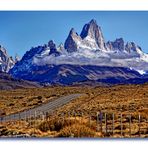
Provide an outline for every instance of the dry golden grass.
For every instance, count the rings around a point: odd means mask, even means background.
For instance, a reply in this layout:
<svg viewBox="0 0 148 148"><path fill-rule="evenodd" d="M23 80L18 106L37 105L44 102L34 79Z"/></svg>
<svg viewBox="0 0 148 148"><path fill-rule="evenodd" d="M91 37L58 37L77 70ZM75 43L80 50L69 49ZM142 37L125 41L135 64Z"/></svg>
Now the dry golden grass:
<svg viewBox="0 0 148 148"><path fill-rule="evenodd" d="M78 99L72 101L68 104L58 109L58 112L70 112L74 110L76 112L82 112L88 115L90 113L95 114L99 111L113 113L111 112L117 113L121 113L119 112L126 113L142 113L146 115L148 118L148 114L146 113L148 110L148 84L144 84L146 85L122 85L110 87L98 87L92 88L94 87L89 88L89 87L84 88L83 92L87 93L86 94Z"/></svg>
<svg viewBox="0 0 148 148"><path fill-rule="evenodd" d="M0 130L1 132L2 126L4 130L0 135L1 136L17 135L26 134L30 136L28 137L95 137L93 138L102 137L113 137L117 138L121 137L128 137L126 138L133 137L139 137L139 128L138 123L136 119L132 119L131 126L131 135L130 133L128 118L123 118L122 127L122 136L121 135L121 129L120 118L117 117L119 116L115 116L114 129L114 135L112 132L112 120L110 119L107 120L107 134L106 131L106 125L104 119L102 121L102 132L100 129L100 125L99 123L97 124L96 120L92 118L91 117L91 121L87 116L79 117L78 116L74 117L66 117L62 118L56 116L55 118L54 116L42 121L41 119L35 120L31 120L18 122L8 122L0 126ZM148 137L148 127L146 122L141 120L141 124L140 137Z"/></svg>
<svg viewBox="0 0 148 148"><path fill-rule="evenodd" d="M78 88L68 87L51 87L47 88L36 88L24 89L20 89L8 91L2 90L4 91L0 91L0 109L8 115L9 114L14 113L28 109L29 109L52 100L57 98L61 96L63 96L77 92L79 92Z"/></svg>
<svg viewBox="0 0 148 148"><path fill-rule="evenodd" d="M141 118L140 128L141 132L141 137L148 137L148 83L143 85L120 85L109 87L91 87L87 86L79 87L50 87L44 88L24 89L8 91L0 91L0 106L1 110L4 110L6 114L8 114L20 111L31 108L56 98L60 96L66 96L67 94L78 93L86 93L82 96L59 108L54 112L55 116L50 117L45 121L38 120L34 121L22 121L21 126L20 123L8 123L3 125L9 130L17 131L38 137L85 137L89 137L89 132L91 137L121 137L120 113L122 112L123 119L123 123L122 127L123 131L123 137L130 137L129 118L129 114L133 115L132 116L131 121L131 137L139 137L139 127L138 118L140 112ZM102 133L96 131L97 127L100 128L100 125L95 122L97 122L96 113L100 111L103 113L103 117L104 119L104 113L107 113L108 131L105 135L105 123L103 118L102 124ZM115 116L114 131L114 136L112 133L112 112ZM64 118L60 115L65 114ZM91 124L89 118L91 115ZM80 133L87 133L84 135Z"/></svg>
<svg viewBox="0 0 148 148"><path fill-rule="evenodd" d="M75 125L67 126L60 131L58 135L58 137L79 137L77 138L84 137L82 138L86 137L88 138L91 137L95 137L96 133L97 132L88 127L84 125L80 124L73 124Z"/></svg>

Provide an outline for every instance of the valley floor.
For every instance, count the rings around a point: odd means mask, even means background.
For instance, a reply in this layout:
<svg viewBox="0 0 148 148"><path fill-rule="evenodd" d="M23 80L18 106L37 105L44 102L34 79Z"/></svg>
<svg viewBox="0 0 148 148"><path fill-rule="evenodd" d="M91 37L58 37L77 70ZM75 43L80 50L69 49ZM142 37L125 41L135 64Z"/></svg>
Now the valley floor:
<svg viewBox="0 0 148 148"><path fill-rule="evenodd" d="M53 111L52 113L44 115L31 117L24 120L16 121L11 121L3 123L0 123L0 137L13 137L17 136L28 137L148 137L148 84L144 84L142 85L122 85L103 87L78 86L72 87L48 87L42 88L20 89L8 91L0 91L0 115L3 116L29 109L40 105L56 99L62 96L66 96L70 94L82 93L83 95L74 100L67 104Z"/></svg>

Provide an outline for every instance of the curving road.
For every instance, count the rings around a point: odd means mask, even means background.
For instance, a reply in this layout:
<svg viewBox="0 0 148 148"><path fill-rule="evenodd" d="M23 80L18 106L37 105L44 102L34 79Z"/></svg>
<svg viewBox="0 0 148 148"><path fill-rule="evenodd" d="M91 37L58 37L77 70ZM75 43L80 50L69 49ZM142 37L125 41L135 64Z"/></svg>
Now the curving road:
<svg viewBox="0 0 148 148"><path fill-rule="evenodd" d="M0 117L0 122L4 122L8 121L17 120L29 118L36 116L38 116L44 113L48 113L46 112L50 113L56 109L57 108L64 105L77 98L83 95L84 94L71 94L73 95L64 96L52 101L45 104L43 104L34 108L28 110L13 114L2 117Z"/></svg>

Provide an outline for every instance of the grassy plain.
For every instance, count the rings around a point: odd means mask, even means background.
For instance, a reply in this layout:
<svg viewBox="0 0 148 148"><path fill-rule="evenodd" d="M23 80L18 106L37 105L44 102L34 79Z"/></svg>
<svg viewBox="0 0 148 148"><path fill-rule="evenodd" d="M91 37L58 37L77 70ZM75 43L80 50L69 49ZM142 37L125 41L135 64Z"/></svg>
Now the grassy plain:
<svg viewBox="0 0 148 148"><path fill-rule="evenodd" d="M144 137L148 137L148 84L141 85L124 85L97 87L85 86L61 87L57 86L53 87L37 88L27 89L23 89L7 91L0 91L0 107L4 114L9 114L32 108L43 103L50 101L59 97L74 93L82 93L86 94L59 108L56 109L53 115L51 115L44 120L40 119L16 122L14 123L9 122L1 125L0 128L0 136L11 136L17 134L26 134L30 136L41 137L123 137L137 137L139 136ZM96 113L101 111L103 115L102 126L97 120ZM107 121L107 133L106 131L105 116ZM113 121L113 113L114 115L114 128L112 123ZM122 114L122 125L121 122L121 112ZM140 125L139 122L139 112L140 114ZM128 116L131 115L131 118Z"/></svg>

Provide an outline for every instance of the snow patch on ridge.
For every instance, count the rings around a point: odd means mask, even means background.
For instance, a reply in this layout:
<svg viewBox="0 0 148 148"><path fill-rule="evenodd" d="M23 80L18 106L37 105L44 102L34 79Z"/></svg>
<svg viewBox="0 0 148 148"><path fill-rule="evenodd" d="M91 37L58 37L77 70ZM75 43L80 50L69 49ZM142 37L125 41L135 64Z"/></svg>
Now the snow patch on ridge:
<svg viewBox="0 0 148 148"><path fill-rule="evenodd" d="M137 70L135 71L140 72L138 73L142 75L146 74L146 71L142 70Z"/></svg>

